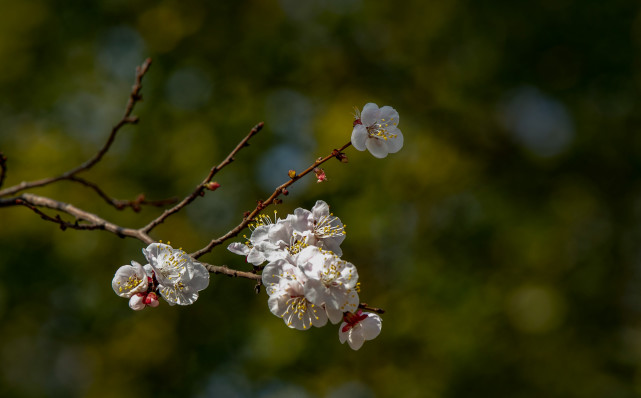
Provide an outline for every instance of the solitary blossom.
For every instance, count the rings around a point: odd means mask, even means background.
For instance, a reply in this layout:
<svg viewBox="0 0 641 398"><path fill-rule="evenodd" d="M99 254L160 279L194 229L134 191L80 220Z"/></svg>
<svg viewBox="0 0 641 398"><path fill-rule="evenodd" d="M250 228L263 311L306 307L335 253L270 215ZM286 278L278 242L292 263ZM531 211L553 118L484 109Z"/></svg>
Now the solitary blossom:
<svg viewBox="0 0 641 398"><path fill-rule="evenodd" d="M393 108L389 106L384 106L380 109L375 103L368 103L363 107L362 111L356 110L354 124L351 139L351 143L357 150L362 151L366 149L374 156L378 158L385 158L388 153L394 153L399 151L403 145L403 137L402 133L398 127L399 119L398 112Z"/></svg>

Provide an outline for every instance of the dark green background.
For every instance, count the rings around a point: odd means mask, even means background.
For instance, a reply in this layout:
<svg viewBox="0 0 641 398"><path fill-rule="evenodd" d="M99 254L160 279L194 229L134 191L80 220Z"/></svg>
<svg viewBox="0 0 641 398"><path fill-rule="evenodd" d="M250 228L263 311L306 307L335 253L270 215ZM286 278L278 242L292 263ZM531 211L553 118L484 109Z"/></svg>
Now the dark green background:
<svg viewBox="0 0 641 398"><path fill-rule="evenodd" d="M62 173L94 155L123 111L137 66L150 55L154 63L144 81L144 100L136 109L140 125L125 127L107 157L83 177L97 182L114 197L130 200L143 191L150 199L186 195L236 144L256 122L266 121L265 129L216 179L222 186L154 230L153 236L192 252L231 228L295 168L299 169L350 140L353 107L372 102L397 108L406 146L383 161L349 147L349 164L327 163L328 182L300 181L278 209L282 215L323 198L348 227L343 256L359 268L363 301L386 309L381 336L356 352L338 342L337 325L304 332L289 329L268 311L266 294L254 295L252 282L216 276L195 305L131 311L109 286L116 268L133 260L143 262L140 242L103 232L61 231L25 208L0 208L0 395L4 397L513 397L633 397L641 395L641 142L639 134L641 16L638 2L577 0L503 1L369 1L365 0L195 1L0 1L0 149L9 159L6 186ZM140 227L162 211L147 207L139 214L111 209L86 188L67 182L31 191L75 204L125 226ZM248 270L244 260L220 246L202 260Z"/></svg>

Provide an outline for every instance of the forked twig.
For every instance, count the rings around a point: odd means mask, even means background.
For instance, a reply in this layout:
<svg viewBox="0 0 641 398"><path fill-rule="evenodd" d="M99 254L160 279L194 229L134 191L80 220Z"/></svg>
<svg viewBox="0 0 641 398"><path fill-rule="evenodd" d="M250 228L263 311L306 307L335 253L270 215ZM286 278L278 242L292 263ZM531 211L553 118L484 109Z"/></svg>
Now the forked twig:
<svg viewBox="0 0 641 398"><path fill-rule="evenodd" d="M56 177L51 177L29 182L22 182L18 184L0 191L0 197L15 194L26 189L44 186L61 180L70 179L78 173L89 169L101 160L110 148L117 134L124 125L129 124L135 124L139 121L137 117L132 117L131 114L137 102L141 100L142 79L149 68L151 64L151 58L147 58L142 65L137 67L135 83L129 96L128 102L123 116L119 122L113 127L107 140L103 146L93 157L82 164ZM3 166L3 174L5 170Z"/></svg>

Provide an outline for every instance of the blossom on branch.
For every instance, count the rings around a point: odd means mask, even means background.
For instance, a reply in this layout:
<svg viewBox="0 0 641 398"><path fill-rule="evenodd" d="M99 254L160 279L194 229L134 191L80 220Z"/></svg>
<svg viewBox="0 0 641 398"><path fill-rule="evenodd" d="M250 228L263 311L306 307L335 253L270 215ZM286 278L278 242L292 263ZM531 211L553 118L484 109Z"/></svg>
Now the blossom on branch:
<svg viewBox="0 0 641 398"><path fill-rule="evenodd" d="M257 266L267 261L269 262L284 258L288 255L294 255L308 246L316 246L331 251L340 256L342 252L340 245L345 238L345 227L339 218L330 213L328 204L319 199L311 210L298 208L284 219L278 218L274 214L274 220L265 214L258 215L255 221L250 226L252 233L245 243L235 242L228 245L228 250L236 254L246 256L247 262Z"/></svg>
<svg viewBox="0 0 641 398"><path fill-rule="evenodd" d="M155 277L158 283L158 290L164 299L171 305L177 304L182 305L189 305L194 303L198 297L198 291L205 289L209 283L209 273L203 265L197 262L182 250L174 249L168 245L160 243L153 243L146 248L142 250L150 265L154 272Z"/></svg>
<svg viewBox="0 0 641 398"><path fill-rule="evenodd" d="M398 112L393 108L389 106L384 106L380 109L375 103L368 103L363 107L362 111L356 111L355 119L351 139L351 143L357 150L362 151L366 149L374 156L378 158L382 158L386 157L388 153L394 153L399 151L403 145L403 137L402 133L398 127L399 119Z"/></svg>
<svg viewBox="0 0 641 398"><path fill-rule="evenodd" d="M269 295L268 304L270 311L275 315L282 318L288 327L300 330L306 330L313 326L322 328L327 322L327 315L321 306L311 302L305 296L305 285L307 279L301 270L296 264L297 256L288 256L285 258L270 262L263 271L262 279Z"/></svg>
<svg viewBox="0 0 641 398"><path fill-rule="evenodd" d="M134 261L131 261L131 265L124 265L117 270L112 282L112 287L116 294L120 296L120 297L129 298L138 293L146 292L148 288L148 276L143 267L138 263Z"/></svg>
<svg viewBox="0 0 641 398"><path fill-rule="evenodd" d="M331 322L336 323L340 322L345 312L357 311L359 302L359 298L355 289L358 281L358 274L356 268L353 264L343 260L332 253L315 247L310 246L300 253L299 257L305 261L299 261L299 265L307 279L305 286L305 296L311 302L324 307Z"/></svg>
<svg viewBox="0 0 641 398"><path fill-rule="evenodd" d="M344 317L344 322L340 325L339 332L339 339L341 343L347 342L352 349L357 350L363 345L364 341L371 340L378 336L382 327L382 320L377 314L371 313L363 313L361 309L354 313L347 313Z"/></svg>

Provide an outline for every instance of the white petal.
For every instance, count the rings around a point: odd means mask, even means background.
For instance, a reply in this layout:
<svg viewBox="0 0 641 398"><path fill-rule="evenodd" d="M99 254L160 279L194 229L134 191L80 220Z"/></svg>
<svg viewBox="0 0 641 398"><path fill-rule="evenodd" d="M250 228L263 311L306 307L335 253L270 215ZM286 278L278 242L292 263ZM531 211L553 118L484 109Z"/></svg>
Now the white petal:
<svg viewBox="0 0 641 398"><path fill-rule="evenodd" d="M326 309L327 315L332 324L337 324L337 323L342 321L343 319L343 311L326 307Z"/></svg>
<svg viewBox="0 0 641 398"><path fill-rule="evenodd" d="M338 332L339 330L339 340L341 343L342 344L346 341L348 337L349 331L345 332L343 332L343 328L347 326L347 324L348 323L344 322L340 325Z"/></svg>
<svg viewBox="0 0 641 398"><path fill-rule="evenodd" d="M265 260L265 258L264 253L255 248L253 249L251 249L251 250L247 257L247 262L248 262L254 265L258 265L262 264Z"/></svg>
<svg viewBox="0 0 641 398"><path fill-rule="evenodd" d="M143 249L143 253L149 262L153 264L152 258L157 258L162 254L172 250L171 246L165 244L159 243L152 243L145 249Z"/></svg>
<svg viewBox="0 0 641 398"><path fill-rule="evenodd" d="M250 240L253 245L257 244L257 243L268 239L268 236L270 229L271 226L263 225L256 228L255 228L250 237Z"/></svg>
<svg viewBox="0 0 641 398"><path fill-rule="evenodd" d="M301 232L311 230L313 226L313 218L312 213L308 210L300 208L296 208L293 215L287 216L294 230Z"/></svg>
<svg viewBox="0 0 641 398"><path fill-rule="evenodd" d="M310 316L311 316L312 324L315 327L322 327L326 324L328 319L326 313L321 307L317 306L313 306L312 309Z"/></svg>
<svg viewBox="0 0 641 398"><path fill-rule="evenodd" d="M360 303L359 297L357 292L353 289L350 289L347 296L346 301L344 304L345 305L340 308L344 312L356 312Z"/></svg>
<svg viewBox="0 0 641 398"><path fill-rule="evenodd" d="M382 326L382 321L380 317L376 314L368 313L368 317L360 322L359 325L361 325L361 330L360 332L365 340L371 340L375 338L380 334Z"/></svg>
<svg viewBox="0 0 641 398"><path fill-rule="evenodd" d="M383 106L379 112L378 117L381 122L396 126L397 126L400 120L398 112L393 108L389 106Z"/></svg>
<svg viewBox="0 0 641 398"><path fill-rule="evenodd" d="M350 347L354 350L357 350L361 348L364 342L364 337L353 328L347 333L349 334L348 339L348 343Z"/></svg>
<svg viewBox="0 0 641 398"><path fill-rule="evenodd" d="M388 138L387 143L387 150L391 153L396 153L403 147L403 143L404 139L401 130L396 128L388 130L388 133L392 134L396 134L396 137Z"/></svg>
<svg viewBox="0 0 641 398"><path fill-rule="evenodd" d="M378 120L379 116L379 110L378 106L374 103L367 103L363 108L361 112L361 121L364 126L370 126Z"/></svg>
<svg viewBox="0 0 641 398"><path fill-rule="evenodd" d="M366 127L360 124L356 124L358 125L354 126L351 138L351 142L355 149L363 152L366 148L366 141L368 137L368 133Z"/></svg>
<svg viewBox="0 0 641 398"><path fill-rule="evenodd" d="M327 216L329 216L330 212L329 209L329 205L325 202L321 200L317 200L317 201L311 211L314 220L318 220L322 217Z"/></svg>
<svg viewBox="0 0 641 398"><path fill-rule="evenodd" d="M240 255L246 256L250 253L250 249L247 244L246 244L239 242L234 242L229 245L228 246L228 250L233 253Z"/></svg>
<svg viewBox="0 0 641 398"><path fill-rule="evenodd" d="M199 291L203 290L208 287L210 278L209 272L202 264L197 262L193 262L193 268L191 271L191 279L188 283L191 288Z"/></svg>
<svg viewBox="0 0 641 398"><path fill-rule="evenodd" d="M374 156L378 158L385 158L388 153L387 144L384 140L375 138L371 138L366 140L366 146L370 153Z"/></svg>
<svg viewBox="0 0 641 398"><path fill-rule="evenodd" d="M129 304L130 308L137 311L145 308L144 300L145 296L143 295L133 295L130 299Z"/></svg>
<svg viewBox="0 0 641 398"><path fill-rule="evenodd" d="M150 264L145 264L143 268L145 272L145 274L149 277L153 277L153 269Z"/></svg>

